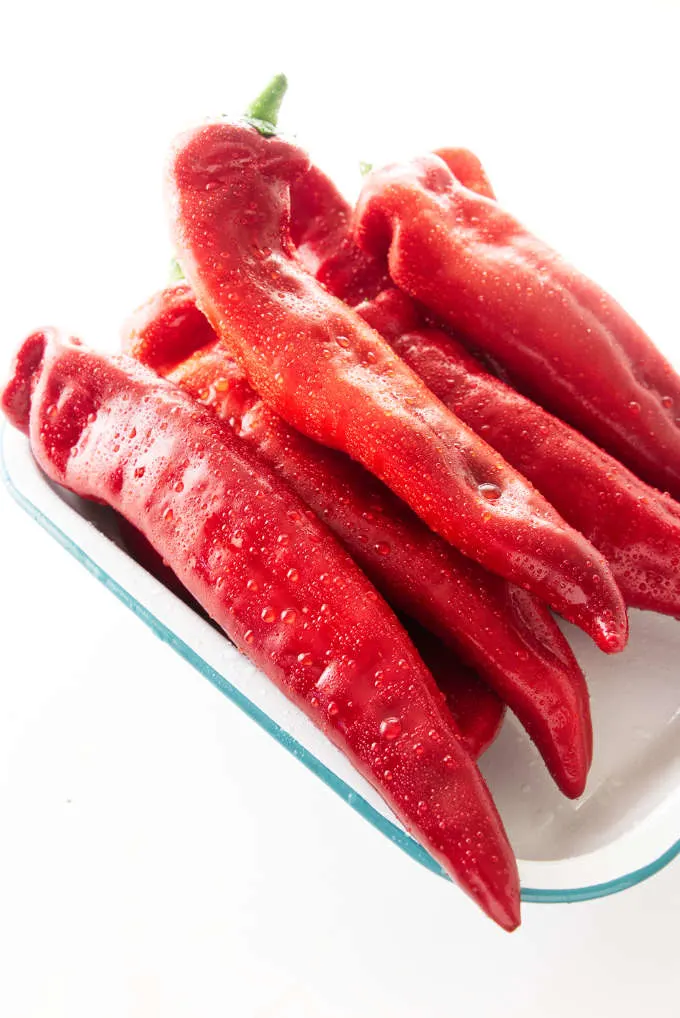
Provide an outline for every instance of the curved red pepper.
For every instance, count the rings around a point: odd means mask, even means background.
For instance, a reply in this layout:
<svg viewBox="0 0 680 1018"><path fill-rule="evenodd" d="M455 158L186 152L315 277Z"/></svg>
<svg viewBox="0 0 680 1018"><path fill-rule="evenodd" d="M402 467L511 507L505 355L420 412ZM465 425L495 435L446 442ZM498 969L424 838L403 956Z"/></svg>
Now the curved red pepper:
<svg viewBox="0 0 680 1018"><path fill-rule="evenodd" d="M437 638L412 622L401 619L402 624L445 698L448 707L457 725L467 752L476 760L492 744L501 726L505 712L505 706L497 695L470 669L465 667ZM126 549L136 562L190 606L202 612L199 605L191 598L174 573L141 532L127 522L124 517L119 517L120 530Z"/></svg>
<svg viewBox="0 0 680 1018"><path fill-rule="evenodd" d="M308 439L282 420L259 398L195 304L188 285L167 288L137 311L124 330L125 350L167 376L214 409L271 466L335 533L355 560L393 606L418 621L471 663L516 713L536 743L560 789L571 798L582 794L592 756L592 735L587 686L567 642L546 607L528 593L487 572L435 535L395 496L357 463ZM176 366L168 361L180 349L186 356L193 346L197 351Z"/></svg>
<svg viewBox="0 0 680 1018"><path fill-rule="evenodd" d="M278 137L264 138L246 124L226 121L197 128L179 141L170 169L172 216L180 260L205 315L236 357L254 388L284 419L314 439L349 453L400 495L436 532L491 570L527 587L593 636L606 651L620 650L627 639L624 603L602 556L577 533L503 460L441 405L380 337L351 310L323 289L296 259L288 227L290 185L309 168L306 155Z"/></svg>
<svg viewBox="0 0 680 1018"><path fill-rule="evenodd" d="M522 391L590 437L646 481L680 498L680 378L633 320L601 288L577 272L495 203L462 186L439 157L426 156L404 165L396 165L373 172L366 181L356 209L355 234L361 247L376 256L388 254L390 274L398 286L438 315L481 351L493 357Z"/></svg>
<svg viewBox="0 0 680 1018"><path fill-rule="evenodd" d="M582 532L606 557L628 606L680 617L680 505L644 483L614 459L577 432L488 373L460 342L438 330L423 327L415 316L411 299L393 289L356 308L391 344L395 350L446 405L520 470L575 528Z"/></svg>
<svg viewBox="0 0 680 1018"><path fill-rule="evenodd" d="M515 861L491 797L435 685L396 618L333 537L287 487L209 410L131 359L100 356L51 332L32 335L20 349L12 379L2 395L2 407L13 423L29 433L33 455L50 478L82 496L106 502L138 527L188 590L239 647L305 711L371 781L406 825L490 916L508 930L519 923L519 887Z"/></svg>

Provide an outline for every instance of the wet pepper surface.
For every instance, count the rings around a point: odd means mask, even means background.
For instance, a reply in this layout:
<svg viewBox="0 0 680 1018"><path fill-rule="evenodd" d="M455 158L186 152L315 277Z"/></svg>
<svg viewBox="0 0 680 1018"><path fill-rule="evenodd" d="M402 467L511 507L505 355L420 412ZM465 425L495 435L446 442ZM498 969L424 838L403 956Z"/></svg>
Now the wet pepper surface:
<svg viewBox="0 0 680 1018"><path fill-rule="evenodd" d="M567 642L546 606L530 593L484 570L429 530L401 501L360 465L300 434L266 405L249 384L227 348L198 309L188 285L178 285L156 295L136 312L125 328L124 345L128 351L174 381L214 411L277 472L336 534L356 561L395 608L418 621L475 666L525 725L562 792L572 797L582 794L592 757L592 731L586 682ZM379 311L386 317L383 301Z"/></svg>
<svg viewBox="0 0 680 1018"><path fill-rule="evenodd" d="M333 537L295 495L209 410L129 358L107 358L51 331L32 335L20 349L12 377L2 396L3 409L13 423L29 434L33 455L49 477L80 495L108 503L142 532L193 596L245 654L318 724L378 789L397 814L470 895L501 925L511 930L519 922L519 885L515 860L492 799L433 680L395 616Z"/></svg>
<svg viewBox="0 0 680 1018"><path fill-rule="evenodd" d="M625 606L604 558L579 534L570 528L538 493L493 450L444 407L382 339L355 312L325 290L297 261L289 230L291 185L310 168L303 151L278 137L263 137L246 123L225 121L201 127L178 140L170 166L169 193L175 238L183 266L202 311L238 361L252 386L281 417L313 439L347 452L380 478L441 536L486 567L534 592L567 618L589 631L607 651L621 650L628 638Z"/></svg>

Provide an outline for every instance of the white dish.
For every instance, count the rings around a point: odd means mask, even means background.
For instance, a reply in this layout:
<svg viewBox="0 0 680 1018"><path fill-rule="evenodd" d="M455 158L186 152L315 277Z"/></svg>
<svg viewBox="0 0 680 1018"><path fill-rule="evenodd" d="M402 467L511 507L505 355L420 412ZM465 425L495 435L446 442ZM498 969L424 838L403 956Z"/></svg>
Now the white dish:
<svg viewBox="0 0 680 1018"><path fill-rule="evenodd" d="M620 891L652 875L680 852L680 623L659 616L631 611L631 643L623 654L605 658L577 629L563 625L590 683L595 731L595 758L585 795L575 803L561 797L520 726L511 716L481 763L518 856L524 900L552 902L583 900ZM73 498L51 485L34 465L26 439L5 426L2 435L2 476L9 490L22 507L155 632L380 831L420 863L441 874L439 866L404 830L374 791L302 713L214 629L135 563L117 542L114 514L102 507Z"/></svg>

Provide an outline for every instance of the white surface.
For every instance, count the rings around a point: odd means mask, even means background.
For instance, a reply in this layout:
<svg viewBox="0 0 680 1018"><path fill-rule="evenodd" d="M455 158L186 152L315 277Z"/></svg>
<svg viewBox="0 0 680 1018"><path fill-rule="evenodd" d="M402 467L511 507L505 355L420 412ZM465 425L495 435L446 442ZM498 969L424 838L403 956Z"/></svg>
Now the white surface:
<svg viewBox="0 0 680 1018"><path fill-rule="evenodd" d="M679 985L676 955L680 868L677 862L649 882L614 898L573 906L524 906L524 927L510 938L499 933L458 894L392 848L156 639L2 495L0 499L3 612L0 706L0 1014L16 1018L187 1018L232 1015L239 1018L429 1018L436 1015L515 1016L676 1016ZM275 69L284 68L292 79L282 126L297 131L322 165L342 165L341 181L350 188L358 159L374 161L445 143L470 144L485 161L502 200L620 297L667 352L677 349L680 203L674 183L680 176L677 123L679 7L674 2L471 5L409 5L401 15L349 2L331 21L324 5L248 5L243 11L203 0L187 5L14 4L2 27L3 160L0 169L3 305L0 353L4 356L30 328L54 320L96 345L114 345L119 320L164 279L167 249L159 181L165 146L176 129L202 115L241 107Z"/></svg>

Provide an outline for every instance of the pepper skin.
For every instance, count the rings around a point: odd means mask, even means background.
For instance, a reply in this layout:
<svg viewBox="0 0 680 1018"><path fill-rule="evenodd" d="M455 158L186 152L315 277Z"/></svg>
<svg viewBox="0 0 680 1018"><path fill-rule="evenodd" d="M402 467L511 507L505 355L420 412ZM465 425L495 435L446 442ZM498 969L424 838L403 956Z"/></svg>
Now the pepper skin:
<svg viewBox="0 0 680 1018"><path fill-rule="evenodd" d="M547 608L529 593L487 572L431 532L397 497L357 463L306 438L280 418L257 396L225 347L196 306L189 286L174 286L153 297L136 312L124 330L123 349L177 383L214 409L333 531L390 604L431 631L473 667L511 707L530 733L560 789L571 798L582 794L592 756L592 736L587 685L568 644ZM187 356L193 346L196 352L177 365L169 362L179 349Z"/></svg>
<svg viewBox="0 0 680 1018"><path fill-rule="evenodd" d="M179 258L202 311L236 358L252 386L279 415L311 438L348 453L381 479L445 539L492 571L526 587L571 621L585 629L607 651L621 650L627 640L627 622L624 603L602 556L555 513L551 506L494 452L441 405L373 329L321 286L297 261L288 228L290 184L308 170L308 159L299 149L278 137L265 138L245 123L224 121L196 128L177 143L169 173L172 221Z"/></svg>
<svg viewBox="0 0 680 1018"><path fill-rule="evenodd" d="M424 327L414 315L413 302L394 288L356 308L449 408L523 473L571 525L583 533L605 556L628 606L680 618L680 505L638 479L629 470L577 432L488 373L460 342L440 331Z"/></svg>
<svg viewBox="0 0 680 1018"><path fill-rule="evenodd" d="M381 292L392 285L384 258L376 258L360 249L354 241L351 230L352 208L333 183L321 170L313 165L291 185L290 232L297 254L307 269L333 294L352 306L375 297ZM495 195L481 162L472 152L461 148L448 148L436 151L463 185L491 198Z"/></svg>
<svg viewBox="0 0 680 1018"><path fill-rule="evenodd" d="M451 172L462 186L492 200L496 198L493 188L481 162L476 155L469 150L462 148L443 148L435 151L435 155L444 161Z"/></svg>
<svg viewBox="0 0 680 1018"><path fill-rule="evenodd" d="M325 174L312 164L307 172L292 182L290 201L291 209L290 234L298 256L308 271L332 293L350 305L372 298L391 284L385 260L372 258L357 247L351 235L352 208Z"/></svg>
<svg viewBox="0 0 680 1018"><path fill-rule="evenodd" d="M467 752L476 760L491 745L499 731L505 714L505 706L497 695L470 669L465 666L434 636L412 622L402 618L401 621L416 649L432 675L440 691L444 693L447 705L457 725ZM202 610L181 584L173 572L140 531L128 523L123 517L119 517L120 532L127 550L133 559L174 594L203 615Z"/></svg>
<svg viewBox="0 0 680 1018"><path fill-rule="evenodd" d="M106 358L50 331L31 335L20 350L1 404L10 420L29 434L32 453L49 478L82 496L105 502L138 527L192 595L241 650L343 750L412 832L490 916L508 931L519 923L519 890L516 863L492 799L432 679L396 618L330 533L271 471L209 410L129 357Z"/></svg>
<svg viewBox="0 0 680 1018"><path fill-rule="evenodd" d="M494 202L462 186L441 159L433 155L372 172L366 180L355 212L355 237L362 248L375 257L388 256L390 275L398 286L441 318L474 348L495 359L515 387L592 439L647 482L680 498L680 379L640 328L613 299L525 229Z"/></svg>
<svg viewBox="0 0 680 1018"><path fill-rule="evenodd" d="M434 678L438 687L445 695L447 704L460 730L467 750L474 759L478 759L491 745L499 733L505 714L505 704L478 676L474 671L462 664L436 636L412 621L401 619L419 654Z"/></svg>

